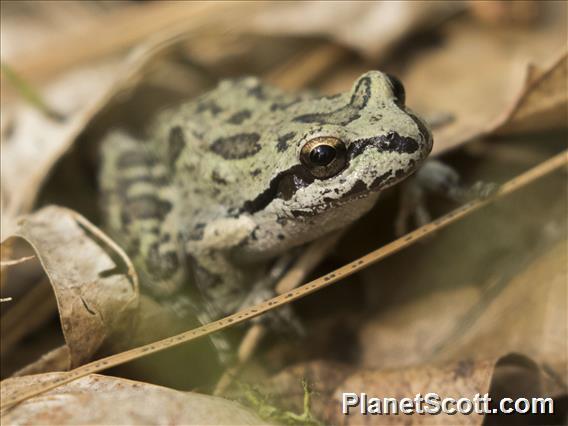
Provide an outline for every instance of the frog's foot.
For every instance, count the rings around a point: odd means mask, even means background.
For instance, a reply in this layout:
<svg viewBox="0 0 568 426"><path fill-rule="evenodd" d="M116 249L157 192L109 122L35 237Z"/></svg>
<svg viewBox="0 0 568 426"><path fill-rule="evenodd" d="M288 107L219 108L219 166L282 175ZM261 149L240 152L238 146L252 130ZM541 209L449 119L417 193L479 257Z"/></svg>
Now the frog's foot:
<svg viewBox="0 0 568 426"><path fill-rule="evenodd" d="M253 323L261 324L269 330L274 330L280 332L291 332L300 336L305 336L305 330L302 324L293 311L291 305L285 305L253 319ZM257 289L248 297L244 301L239 310L241 309L245 309L258 304L276 296L276 293L271 288L265 288L263 289Z"/></svg>
<svg viewBox="0 0 568 426"><path fill-rule="evenodd" d="M177 322L190 325L195 328L197 320L197 326L209 324L214 321L210 308L202 305L204 302L200 305L196 304L194 298L190 297L186 294L178 292L174 297L170 297L158 299L154 299L164 310L169 311ZM234 364L238 358L234 347L222 330L207 336L217 355L219 363L226 367Z"/></svg>
<svg viewBox="0 0 568 426"><path fill-rule="evenodd" d="M495 192L498 186L492 183L478 182L471 186L467 186L462 184L458 173L451 167L437 160L428 160L418 171L417 173L402 184L399 211L395 223L395 230L397 235L404 235L408 230L411 217L416 226L420 227L430 222L432 218L426 206L427 197L432 194L439 195L459 203L467 202L477 198L486 198Z"/></svg>

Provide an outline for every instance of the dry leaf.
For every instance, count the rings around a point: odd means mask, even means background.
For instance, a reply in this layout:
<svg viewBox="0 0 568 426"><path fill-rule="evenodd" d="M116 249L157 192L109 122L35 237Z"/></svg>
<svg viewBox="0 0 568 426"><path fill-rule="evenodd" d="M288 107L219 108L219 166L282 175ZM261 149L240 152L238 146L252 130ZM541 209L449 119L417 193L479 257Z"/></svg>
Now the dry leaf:
<svg viewBox="0 0 568 426"><path fill-rule="evenodd" d="M409 425L445 425L450 423L456 425L480 425L483 420L483 416L473 414L469 415L422 415L418 414L408 415L402 414L395 416L364 416L360 414L360 407L351 410L348 416L343 415L341 410L342 392L365 393L371 397L412 398L419 393L423 395L433 392L439 394L442 398L449 397L455 398L466 397L472 400L476 394L484 395L488 393L495 363L494 361L472 361L466 360L440 367L436 366L422 366L391 371L387 370L361 370L350 376L336 388L333 399L328 405L325 416L326 420L331 424L355 425L363 423L370 424L391 424L397 425L403 422Z"/></svg>
<svg viewBox="0 0 568 426"><path fill-rule="evenodd" d="M188 67L184 70L163 58L172 46L188 39L189 35L181 36L179 30L162 33L140 45L122 60L114 60L64 74L48 85L42 92L45 102L54 111L64 118L60 121L54 120L30 105L18 105L9 115L9 122L3 122L1 167L2 209L2 232L7 232L15 226L14 221L16 216L30 211L37 199L47 177L61 158L70 153L79 136L91 125L101 125L95 120L110 110L116 114L115 121L125 117L120 107L124 97L145 77L155 86L167 87L178 96L187 96L203 89L203 78L197 78L193 68ZM84 178L75 162L76 185L85 187L89 184L80 180ZM83 146L81 150L89 152L91 148ZM135 115L143 115L139 109ZM148 99L141 103L146 106ZM140 109L140 101L135 105ZM63 195L61 189L58 195Z"/></svg>
<svg viewBox="0 0 568 426"><path fill-rule="evenodd" d="M288 368L273 379L279 390L280 403L301 409L302 391L299 379L305 376L315 388L314 412L332 423L361 422L361 417L341 418L336 392L341 390L404 396L430 388L456 396L480 392L507 382L512 375L525 377L529 369L535 382L542 379L542 373L535 362L505 364L496 359L512 350L524 353L557 375L566 369L566 299L564 250L559 247L521 262L523 267L501 273L491 261L512 247L477 243L485 257L475 257L461 245L442 247L435 257L431 246L395 269L408 269L409 284L369 273L378 301L361 325L362 309L350 319L350 339L332 325L325 328L329 347L321 348L315 337L298 350L303 354L325 354L335 350L333 344L362 357L346 364L317 361ZM566 124L566 59L547 65L555 49L565 47L566 23L559 20L563 13L549 11L566 5L545 5L549 15L532 29L487 28L464 16L441 27L445 46L422 51L421 57L406 55L405 63L410 106L430 116L451 114L455 120L436 129L436 153L495 130L501 133L547 129ZM19 373L25 374L66 367L70 356L74 366L90 358L123 318L133 340L159 336L168 320L170 333L188 326L161 312L156 303L133 314L137 293L126 278L130 263L121 251L95 237L101 232L70 210L42 210L16 226L18 234L34 245L58 295L67 346L56 349ZM145 69L169 44L142 46L139 57L116 70L116 85L110 86L115 77L107 73L100 87L89 82L83 95L76 99L77 86L63 79L66 89L51 105L69 117L65 123L44 122L37 112L15 118L14 131L3 145L3 167L2 189L11 213L29 210L53 165L71 148L77 136L94 123L93 117L118 100L137 84ZM184 417L189 411L203 408L208 415L226 415L225 400L210 406L206 397L98 376L90 376L18 406L4 418L8 423L33 422L154 423L204 423L203 418ZM387 54L398 41L425 24L432 26L464 4L368 3L344 4L324 10L328 15L295 17L293 24L302 23L301 31L334 32L336 38L369 56ZM344 50L331 45L301 65L292 60L282 73L268 73L281 82L311 81L306 74L323 75L341 61L349 59ZM470 272L463 280L453 280L446 258L454 252L494 273L489 277ZM275 4L272 13L281 24L287 17L277 9L323 10L318 2L298 4ZM170 67L164 73L175 90L179 75L188 85L197 83L182 68ZM100 49L85 49L79 59L115 49L103 43ZM182 373L169 362L161 362L178 376L195 374L189 367ZM124 263L119 275L99 274L116 266L117 259ZM480 423L479 416L451 418L457 422ZM496 217L497 226L508 224L513 213ZM545 387L550 392L566 392L551 380ZM16 383L23 386L44 378L38 375ZM448 420L412 417L412 423ZM234 423L239 415L231 414L218 421ZM28 175L21 171L31 163L37 169ZM340 310L335 310L333 319L345 323ZM471 235L464 231L458 238L469 243ZM398 301L384 293L395 293L402 286ZM86 80L97 80L95 73L81 76ZM58 64L78 59L65 56ZM285 24L285 32L295 31L292 25ZM164 18L180 20L170 12ZM538 64L527 71L526 62ZM525 216L531 216L531 210L522 209ZM120 113L113 118L122 125ZM345 306L354 299L338 301ZM513 244L506 234L502 241ZM400 418L385 420L399 424Z"/></svg>
<svg viewBox="0 0 568 426"><path fill-rule="evenodd" d="M318 416L328 408L329 402L333 397L334 390L354 371L353 367L346 364L321 360L316 360L289 366L270 378L257 381L255 385L260 392L274 402L280 409L298 413L303 411L304 390L301 382L305 380L309 387L312 398L312 411Z"/></svg>
<svg viewBox="0 0 568 426"><path fill-rule="evenodd" d="M518 24L531 24L538 18L539 12L539 8L543 3L535 0L528 0L515 2L500 0L485 1L481 2L473 0L468 2L470 11L477 17L485 22L497 25Z"/></svg>
<svg viewBox="0 0 568 426"><path fill-rule="evenodd" d="M2 424L56 424L60 425L141 424L228 425L263 425L267 423L248 410L229 400L191 392L182 392L154 385L101 375L90 375L29 400L2 414ZM27 387L45 380L51 380L56 376L52 373L48 374L14 378L3 381L3 391L11 391L17 388Z"/></svg>
<svg viewBox="0 0 568 426"><path fill-rule="evenodd" d="M383 58L395 48L396 44L413 32L429 27L434 27L446 18L464 9L465 5L459 2L413 2L395 1L383 2L335 1L332 8L324 2L309 1L297 3L293 2L276 2L264 11L259 11L252 21L252 27L260 32L271 34L319 35L324 34L335 40L356 50L369 58Z"/></svg>
<svg viewBox="0 0 568 426"><path fill-rule="evenodd" d="M550 66L543 69L539 67L533 67L528 69L525 85L517 100L498 122L494 131L499 134L535 132L566 127L568 114L568 52L566 52Z"/></svg>
<svg viewBox="0 0 568 426"><path fill-rule="evenodd" d="M69 369L70 352L68 346L64 345L56 348L44 354L40 358L28 365L12 374L10 377L25 376L39 374L49 372L54 372L65 371Z"/></svg>
<svg viewBox="0 0 568 426"><path fill-rule="evenodd" d="M82 70L66 75L45 91L45 100L52 109L67 118L62 122L46 116L42 112L30 105L21 105L15 110L7 133L2 135L1 177L2 199L2 232L9 232L15 225L14 220L17 215L29 211L37 195L41 184L53 165L66 151L92 115L96 112L107 95L108 90L116 78L117 66L112 64Z"/></svg>
<svg viewBox="0 0 568 426"><path fill-rule="evenodd" d="M487 394L491 399L490 409L497 407L496 402L505 397L514 398L548 397L558 395L550 391L550 383L558 378L550 377L529 358L516 354L509 354L503 357L473 360L467 358L450 363L419 365L397 369L381 368L355 367L345 364L322 361L314 361L291 366L269 379L264 379L259 390L282 409L297 412L302 411L305 394L300 384L302 380L306 380L310 388L312 416L326 424L403 424L414 425L431 424L435 425L456 424L478 425L483 424L502 424L503 417L472 414L448 417L444 415L360 415L361 406L350 408L349 416L342 413L343 393L366 394L368 398L413 398L419 393L423 396L434 391L441 398L475 398L477 393L481 398Z"/></svg>
<svg viewBox="0 0 568 426"><path fill-rule="evenodd" d="M532 27L487 27L466 17L454 20L441 27L444 43L443 48L427 51L413 58L402 78L407 90L407 103L414 109L435 121L436 116L449 115L453 120L434 129L434 153L446 151L462 143L489 134L499 124L503 124L503 116L522 100L522 111L533 114L531 124L544 115L546 124L566 125L566 118L559 123L555 118L566 112L566 80L556 76L561 70L554 71L556 63L551 64L566 48L567 30L566 17L566 3L550 2L544 4L543 17ZM527 66L532 63L544 68L543 81L536 85L526 84ZM533 128L523 126L523 130L536 130L544 127ZM539 93L547 93L545 98Z"/></svg>
<svg viewBox="0 0 568 426"><path fill-rule="evenodd" d="M365 325L361 332L362 363L369 367L394 368L444 360L458 360L469 354L486 359L498 357L510 352L522 353L550 366L560 373L568 368L565 349L567 343L568 323L566 301L566 278L568 274L566 263L566 248L564 243L559 243L551 251L527 264L522 272L512 278L510 282L494 281L491 287L467 286L431 292L410 303L391 310Z"/></svg>
<svg viewBox="0 0 568 426"><path fill-rule="evenodd" d="M70 367L75 367L90 359L106 338L129 324L128 317L137 306L138 298L138 282L132 265L126 255L99 230L75 212L61 207L46 207L31 215L19 219L17 228L9 238L21 238L31 245L51 283L56 297L64 336L69 348ZM7 240L2 244L9 244L11 240Z"/></svg>

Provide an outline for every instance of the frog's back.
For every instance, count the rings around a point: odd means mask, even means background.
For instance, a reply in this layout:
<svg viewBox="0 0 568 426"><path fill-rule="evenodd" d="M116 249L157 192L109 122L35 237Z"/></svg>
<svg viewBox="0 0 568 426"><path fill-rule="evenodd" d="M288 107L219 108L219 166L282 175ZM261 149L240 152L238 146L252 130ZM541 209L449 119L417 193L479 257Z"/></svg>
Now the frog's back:
<svg viewBox="0 0 568 426"><path fill-rule="evenodd" d="M431 149L431 137L424 125L404 104L404 91L388 76L375 70L360 76L350 91L327 97L307 93L289 94L262 84L255 78L223 81L213 90L195 99L165 111L157 117L144 140L137 140L123 133L112 133L103 144L103 166L100 179L105 201L109 228L131 252L137 253L149 270L161 277L172 277L184 262L188 242L199 241L204 246L204 236L212 236L217 249L227 252L232 246L256 255L260 253L274 255L350 223L369 209L378 192L400 181L415 170ZM215 236L232 232L227 223L243 228L218 241Z"/></svg>
<svg viewBox="0 0 568 426"><path fill-rule="evenodd" d="M259 116L287 106L299 100L302 96L286 94L275 88L264 86L255 78L250 77L237 80L224 80L213 90L195 99L161 113L149 127L146 139L138 139L123 131L111 131L102 143L101 150L102 165L99 178L106 229L137 261L151 275L169 280L180 266L184 254L179 242L191 237L206 221L230 215L242 205L242 195L234 193L237 184L259 177L259 168L265 165L255 155L264 141L259 134L267 132L258 128Z"/></svg>
<svg viewBox="0 0 568 426"><path fill-rule="evenodd" d="M289 109L314 96L308 93L290 94L273 87L262 84L256 77L246 77L240 79L224 80L213 90L176 108L164 112L155 122L150 131L152 148L172 172L172 177L184 215L192 218L185 218L184 222L200 223L215 217L230 215L241 208L245 202L258 196L260 188L267 188L274 174L274 169L285 167L286 163L275 167L274 163L294 162L297 155L282 155L297 134L282 124L288 121Z"/></svg>

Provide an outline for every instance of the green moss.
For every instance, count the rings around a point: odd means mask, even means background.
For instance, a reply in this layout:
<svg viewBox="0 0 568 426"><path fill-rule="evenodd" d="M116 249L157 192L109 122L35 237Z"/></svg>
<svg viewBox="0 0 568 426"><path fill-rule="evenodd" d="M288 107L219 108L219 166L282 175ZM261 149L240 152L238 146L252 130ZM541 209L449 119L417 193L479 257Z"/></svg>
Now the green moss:
<svg viewBox="0 0 568 426"><path fill-rule="evenodd" d="M258 391L248 386L244 391L244 395L247 401L262 419L279 424L291 426L322 426L321 422L314 418L311 412L311 391L307 381L303 378L302 385L304 393L303 402L303 412L299 414L279 408L269 403L266 397Z"/></svg>

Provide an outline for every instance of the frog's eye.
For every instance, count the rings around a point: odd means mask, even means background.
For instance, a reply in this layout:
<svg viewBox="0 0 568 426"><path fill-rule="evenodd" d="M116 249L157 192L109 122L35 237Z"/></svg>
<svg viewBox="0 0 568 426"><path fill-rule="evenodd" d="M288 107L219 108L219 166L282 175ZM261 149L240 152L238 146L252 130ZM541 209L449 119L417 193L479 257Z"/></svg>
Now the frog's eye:
<svg viewBox="0 0 568 426"><path fill-rule="evenodd" d="M332 137L317 137L306 142L301 151L300 156L300 160L315 178L322 179L327 179L337 174L343 170L347 164L346 147L344 143L339 139Z"/></svg>
<svg viewBox="0 0 568 426"><path fill-rule="evenodd" d="M396 77L392 75L388 74L387 75L392 88L393 95L401 105L405 105L405 89L401 81Z"/></svg>

